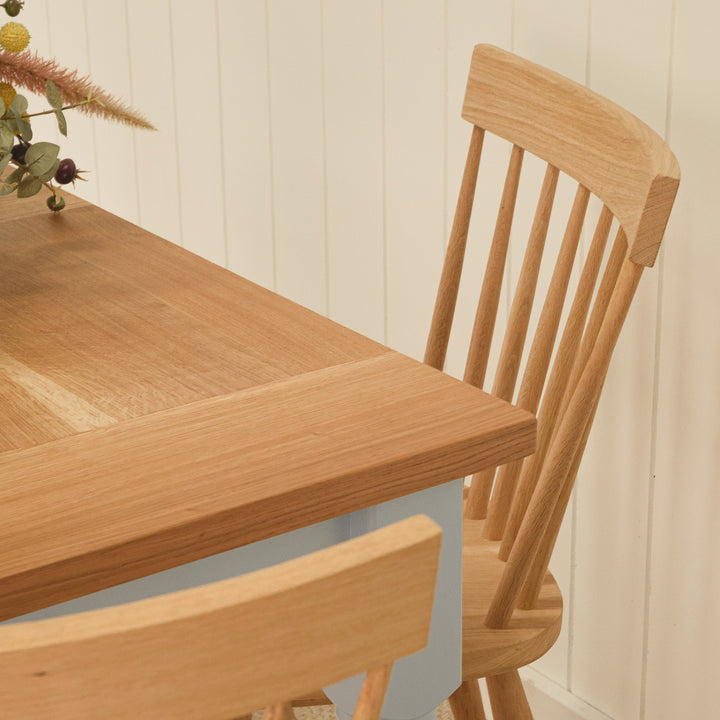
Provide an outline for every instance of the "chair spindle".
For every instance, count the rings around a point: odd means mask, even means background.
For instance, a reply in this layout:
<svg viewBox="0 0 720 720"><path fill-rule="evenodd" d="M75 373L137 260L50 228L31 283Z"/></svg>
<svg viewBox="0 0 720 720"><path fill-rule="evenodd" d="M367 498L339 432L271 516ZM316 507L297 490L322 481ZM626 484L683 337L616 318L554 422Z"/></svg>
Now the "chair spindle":
<svg viewBox="0 0 720 720"><path fill-rule="evenodd" d="M514 145L512 150L490 251L477 308L463 380L477 387L483 387L498 309L503 277L504 273L524 151L521 147ZM492 485L494 469L473 475L465 509L468 517L483 518L486 513Z"/></svg>
<svg viewBox="0 0 720 720"><path fill-rule="evenodd" d="M535 396L539 399L546 377L563 307L586 212L590 194L585 186L579 185L575 197L564 235L557 262L550 283L549 289L541 313L535 337L530 351L521 386L521 395L529 404L529 409L533 412L538 400L532 400ZM486 527L484 536L490 539L499 539L499 537L490 536ZM472 487L468 499L469 504L473 494Z"/></svg>
<svg viewBox="0 0 720 720"><path fill-rule="evenodd" d="M598 385L597 396L591 408L587 413L586 425L574 460L561 489L557 503L550 517L550 521L541 541L537 544L537 550L531 569L520 597L520 607L531 607L537 599L543 579L548 567L552 553L572 491L592 425L605 379L605 375L597 380ZM623 232L619 231L617 241L618 252L616 258L610 258L606 272L607 280L600 289L594 310L595 311L584 337L580 355L573 370L579 374L583 372L589 355L597 340L601 325L609 311L610 293L614 291L623 262L631 262L623 257L618 264L617 259L621 249L628 250ZM579 378L566 394L560 417L563 417L571 400L571 395L577 385ZM554 434L551 443L555 442Z"/></svg>
<svg viewBox="0 0 720 720"><path fill-rule="evenodd" d="M542 186L535 215L513 301L501 350L493 386L492 395L511 402L514 393L525 343L551 214L554 201L559 173L557 168L548 164ZM486 528L487 537L492 537L497 531L495 526L498 516L497 505L509 502L509 498L500 497L510 489L507 484L497 485L492 493ZM495 473L495 468L490 468L479 475L480 487L491 486ZM474 508L468 503L465 512Z"/></svg>
<svg viewBox="0 0 720 720"><path fill-rule="evenodd" d="M628 245L625 233L621 226L617 233L589 319L583 336L578 354L572 370L560 411L560 419L566 410L595 344L619 276L623 263L628 252Z"/></svg>
<svg viewBox="0 0 720 720"><path fill-rule="evenodd" d="M555 195L559 172L554 166L548 165L542 187L530 236L508 320L508 325L500 355L493 388L493 394L508 401L512 399L518 374L531 313L546 238Z"/></svg>
<svg viewBox="0 0 720 720"><path fill-rule="evenodd" d="M464 376L463 380L479 388L483 385L497 313L511 230L524 151L521 147L513 145L488 261L478 304Z"/></svg>
<svg viewBox="0 0 720 720"><path fill-rule="evenodd" d="M564 483L574 464L588 424L588 409L592 410L606 373L612 353L642 273L643 267L627 260L623 266L595 345L562 420L556 436L552 444L521 529L514 544L486 617L487 627L500 628L505 626L517 604L520 592L529 573L537 545L547 530L552 512L556 505Z"/></svg>
<svg viewBox="0 0 720 720"><path fill-rule="evenodd" d="M367 673L351 720L379 720L382 707L391 676L393 665L389 664L382 667L371 669Z"/></svg>
<svg viewBox="0 0 720 720"><path fill-rule="evenodd" d="M484 136L484 130L474 125L473 129L455 214L434 311L424 359L425 363L437 369L443 369L455 310L469 227Z"/></svg>
<svg viewBox="0 0 720 720"><path fill-rule="evenodd" d="M552 554L572 492L584 451L599 403L603 383L601 383L594 405L589 413L581 441L570 469L550 518L548 526L539 545L527 578L518 598L518 606L522 609L534 608L537 602L545 576L547 572Z"/></svg>
<svg viewBox="0 0 720 720"><path fill-rule="evenodd" d="M499 554L501 559L507 560L531 497L557 423L561 403L575 359L602 261L612 221L612 214L605 205L597 222L591 244L558 348L538 417L538 439L536 451L533 456L506 466L509 481L516 488L509 514L506 518ZM524 408L534 412L538 410L537 406Z"/></svg>

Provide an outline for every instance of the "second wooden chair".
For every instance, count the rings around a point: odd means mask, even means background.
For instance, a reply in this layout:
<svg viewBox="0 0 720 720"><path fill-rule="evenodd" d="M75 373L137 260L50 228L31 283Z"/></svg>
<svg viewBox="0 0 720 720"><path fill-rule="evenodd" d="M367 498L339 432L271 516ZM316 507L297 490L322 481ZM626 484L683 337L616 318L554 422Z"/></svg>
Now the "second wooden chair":
<svg viewBox="0 0 720 720"><path fill-rule="evenodd" d="M441 537L439 527L427 517L417 516L311 555L241 577L130 604L51 619L0 626L0 713L6 720L151 720L228 720L268 705L268 716L278 720L292 714L287 699L368 670L355 715L356 720L378 720L394 660L425 647L429 631Z"/></svg>

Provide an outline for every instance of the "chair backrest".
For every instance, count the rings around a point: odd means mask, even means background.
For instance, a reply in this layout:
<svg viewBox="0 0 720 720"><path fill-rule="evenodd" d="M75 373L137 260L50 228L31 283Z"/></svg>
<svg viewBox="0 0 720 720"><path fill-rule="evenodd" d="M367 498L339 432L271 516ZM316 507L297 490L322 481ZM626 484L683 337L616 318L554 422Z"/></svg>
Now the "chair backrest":
<svg viewBox="0 0 720 720"><path fill-rule="evenodd" d="M538 446L534 456L474 476L466 505L466 517L485 520L485 537L501 541L498 554L508 563L485 622L492 627L504 627L516 606L532 607L537 598L586 443L612 352L644 267L654 264L679 184L679 166L672 152L656 133L624 109L571 80L500 49L482 44L474 49L462 114L474 127L424 360L438 369L444 365L460 281L483 141L489 132L513 144L468 353L464 380L482 388L484 383L497 314L524 152L532 153L547 163L536 212L511 306L491 392L538 415ZM577 191L517 393L516 389L557 182L561 172L577 181ZM603 205L557 347L556 342L590 196L595 195ZM596 290L613 218L618 219L619 229Z"/></svg>
<svg viewBox="0 0 720 720"><path fill-rule="evenodd" d="M0 626L0 716L9 720L112 718L201 718L205 720L233 718L265 706L287 708L283 701L368 670L356 716L378 718L393 660L425 647L429 630L441 536L440 528L427 517L417 516L322 551L240 577L124 605L58 618Z"/></svg>

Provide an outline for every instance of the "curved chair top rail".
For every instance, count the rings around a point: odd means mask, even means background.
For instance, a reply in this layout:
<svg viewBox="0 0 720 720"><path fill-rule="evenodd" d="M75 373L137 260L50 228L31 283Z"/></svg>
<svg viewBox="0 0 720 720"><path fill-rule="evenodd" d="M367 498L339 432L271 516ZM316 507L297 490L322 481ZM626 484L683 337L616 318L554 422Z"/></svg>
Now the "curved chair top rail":
<svg viewBox="0 0 720 720"><path fill-rule="evenodd" d="M160 718L201 717L211 720L233 717L301 695L363 671L382 667L425 646L429 631L441 537L440 528L426 516L417 516L321 551L239 577L128 604L61 617L8 625L0 628L0 714L4 718L69 720L82 717L125 718Z"/></svg>
<svg viewBox="0 0 720 720"><path fill-rule="evenodd" d="M462 114L464 119L529 151L571 176L604 201L623 227L630 250L630 260L649 267L654 263L679 184L680 172L677 160L664 141L657 133L623 108L581 85L547 69L491 45L477 45L474 50Z"/></svg>

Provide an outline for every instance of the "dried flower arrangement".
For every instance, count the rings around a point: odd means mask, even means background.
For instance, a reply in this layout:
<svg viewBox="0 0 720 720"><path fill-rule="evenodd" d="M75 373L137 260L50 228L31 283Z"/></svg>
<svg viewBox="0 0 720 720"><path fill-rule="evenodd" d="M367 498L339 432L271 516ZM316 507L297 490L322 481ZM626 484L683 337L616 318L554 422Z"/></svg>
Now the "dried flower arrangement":
<svg viewBox="0 0 720 720"><path fill-rule="evenodd" d="M155 129L144 117L77 72L60 66L55 60L42 58L27 48L30 38L27 28L18 22L8 22L0 28L0 96L3 112L0 118L0 174L10 166L15 169L0 180L0 195L7 195L17 191L18 197L31 197L45 187L51 192L46 202L51 211L60 211L66 205L61 193L61 187L82 178L74 160L70 158L59 159L60 147L52 142L34 142L30 118L42 115L55 114L61 135L67 136L67 123L64 112L73 109L140 128ZM27 99L16 91L17 86L46 97L50 109L29 113ZM12 17L18 16L24 4L23 0L7 0L0 5Z"/></svg>

